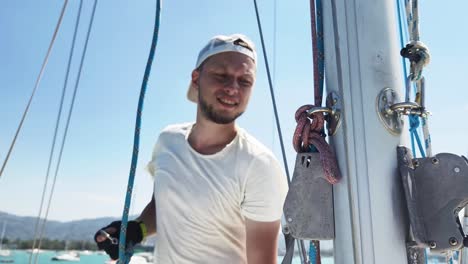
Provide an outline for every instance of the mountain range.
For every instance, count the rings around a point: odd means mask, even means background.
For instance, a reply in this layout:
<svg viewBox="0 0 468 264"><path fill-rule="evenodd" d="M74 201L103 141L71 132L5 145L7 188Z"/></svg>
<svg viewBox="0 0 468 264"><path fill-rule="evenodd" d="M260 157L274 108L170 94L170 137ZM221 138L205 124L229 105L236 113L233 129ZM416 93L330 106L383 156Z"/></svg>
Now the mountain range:
<svg viewBox="0 0 468 264"><path fill-rule="evenodd" d="M100 228L107 225L111 222L118 219L114 217L102 217L102 218L78 220L66 222L54 221L48 220L46 224L44 235L43 237L50 239L84 241L93 241L94 233ZM12 240L16 239L27 240L33 239L37 217L19 216L0 211L0 230L2 227L3 223L6 223L5 238Z"/></svg>

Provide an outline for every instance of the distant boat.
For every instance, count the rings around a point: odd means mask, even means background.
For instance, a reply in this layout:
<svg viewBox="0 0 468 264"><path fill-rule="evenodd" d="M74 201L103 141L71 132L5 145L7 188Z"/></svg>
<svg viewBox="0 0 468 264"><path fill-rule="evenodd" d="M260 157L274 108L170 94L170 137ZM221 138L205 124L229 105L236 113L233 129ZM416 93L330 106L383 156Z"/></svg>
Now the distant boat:
<svg viewBox="0 0 468 264"><path fill-rule="evenodd" d="M80 251L79 255L93 255L94 253L92 251L88 250L83 250L81 251Z"/></svg>
<svg viewBox="0 0 468 264"><path fill-rule="evenodd" d="M42 253L45 251L37 248L33 248L35 249L30 249L26 250L26 252L36 254Z"/></svg>
<svg viewBox="0 0 468 264"><path fill-rule="evenodd" d="M61 254L55 256L50 260L57 261L71 261L75 262L76 261L80 261L80 257L78 253L73 251L69 251L71 252L65 252Z"/></svg>
<svg viewBox="0 0 468 264"><path fill-rule="evenodd" d="M7 257L11 255L11 251L7 249L3 249L3 242L5 234L6 226L6 220L3 225L2 232L0 236L0 256L5 257ZM1 262L4 263L12 263L10 262ZM9 261L7 260L6 260L5 261ZM5 260L1 260L3 261Z"/></svg>

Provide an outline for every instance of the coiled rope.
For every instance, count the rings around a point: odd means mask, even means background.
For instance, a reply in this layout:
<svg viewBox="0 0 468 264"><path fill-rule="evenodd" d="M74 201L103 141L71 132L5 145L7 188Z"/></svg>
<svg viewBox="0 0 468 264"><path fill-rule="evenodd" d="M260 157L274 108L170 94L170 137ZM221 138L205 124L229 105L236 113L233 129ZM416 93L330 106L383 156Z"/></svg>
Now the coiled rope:
<svg viewBox="0 0 468 264"><path fill-rule="evenodd" d="M140 135L142 109L143 111L144 98L146 93L148 80L149 78L157 44L159 32L161 7L161 0L157 0L156 5L156 9L155 22L151 47L145 70L140 92L137 110L132 157L128 182L124 208L122 218L119 242L119 257L118 264L128 264L133 253L132 246L131 244L127 249L125 244L129 210L130 208L135 175L138 159Z"/></svg>
<svg viewBox="0 0 468 264"><path fill-rule="evenodd" d="M337 183L341 177L335 156L331 148L325 140L324 125L324 117L323 113L315 113L308 117L307 111L315 107L320 107L322 103L323 87L324 56L322 51L320 51L319 47L323 48L323 38L318 36L323 36L323 28L319 27L317 31L316 22L312 22L313 55L314 67L314 100L315 105L305 105L300 107L296 112L295 117L297 124L293 139L293 145L297 153L306 152L319 152L324 172L328 182L331 184ZM315 8L315 0L310 0L311 10L311 20L316 21Z"/></svg>

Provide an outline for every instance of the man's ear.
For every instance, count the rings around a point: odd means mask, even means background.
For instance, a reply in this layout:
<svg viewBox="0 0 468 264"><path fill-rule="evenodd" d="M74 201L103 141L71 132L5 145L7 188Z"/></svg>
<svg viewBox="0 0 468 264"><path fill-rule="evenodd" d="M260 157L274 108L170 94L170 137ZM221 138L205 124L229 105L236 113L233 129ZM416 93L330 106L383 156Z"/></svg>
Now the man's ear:
<svg viewBox="0 0 468 264"><path fill-rule="evenodd" d="M191 78L191 84L198 92L199 87L199 83L200 71L197 69L196 69L192 71Z"/></svg>

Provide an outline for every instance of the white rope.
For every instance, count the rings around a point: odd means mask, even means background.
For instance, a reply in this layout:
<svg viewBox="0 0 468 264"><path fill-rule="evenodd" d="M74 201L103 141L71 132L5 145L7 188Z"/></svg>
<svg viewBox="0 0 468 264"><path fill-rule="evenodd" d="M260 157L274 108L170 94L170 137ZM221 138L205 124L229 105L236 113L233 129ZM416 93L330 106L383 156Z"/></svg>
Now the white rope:
<svg viewBox="0 0 468 264"><path fill-rule="evenodd" d="M407 23L410 39L410 41L402 51L400 54L410 60L410 76L408 77L411 81L416 83L416 94L420 95L421 101L417 103L424 107L425 81L422 73L424 68L430 61L430 56L428 47L420 41L419 24L418 0L405 0L405 7L407 19ZM421 116L422 122L422 128L426 153L426 157L432 157L432 148L428 122L428 115ZM409 94L405 95L408 99Z"/></svg>
<svg viewBox="0 0 468 264"><path fill-rule="evenodd" d="M402 51L406 51L406 54L401 53L405 57L409 58L411 63L410 66L410 77L412 81L419 81L422 77L422 73L423 69L430 61L430 56L428 47L420 41L419 23L418 0L405 0L405 6L407 17L407 21L408 29L410 37L410 41Z"/></svg>
<svg viewBox="0 0 468 264"><path fill-rule="evenodd" d="M432 155L432 149L431 138L429 130L428 119L428 114L426 114L421 117L422 121L422 128L424 140L424 144L426 153L426 157L431 157ZM421 94L425 94L425 80L423 76L417 83L416 82L418 92ZM421 97L418 103L423 107L425 107L424 97Z"/></svg>

